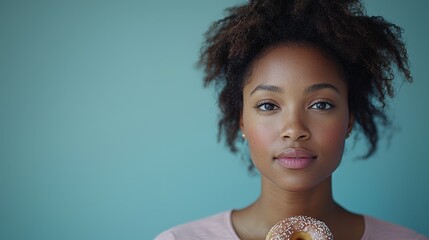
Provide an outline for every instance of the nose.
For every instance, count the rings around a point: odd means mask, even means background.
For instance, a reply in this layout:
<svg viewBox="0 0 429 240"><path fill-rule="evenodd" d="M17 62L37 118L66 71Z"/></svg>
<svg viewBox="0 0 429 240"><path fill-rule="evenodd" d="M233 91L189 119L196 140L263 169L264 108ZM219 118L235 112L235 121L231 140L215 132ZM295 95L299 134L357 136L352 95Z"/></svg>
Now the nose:
<svg viewBox="0 0 429 240"><path fill-rule="evenodd" d="M281 134L281 138L285 140L298 141L304 141L309 139L311 135L309 130L302 118L297 114L287 114L289 115L285 117L284 125Z"/></svg>

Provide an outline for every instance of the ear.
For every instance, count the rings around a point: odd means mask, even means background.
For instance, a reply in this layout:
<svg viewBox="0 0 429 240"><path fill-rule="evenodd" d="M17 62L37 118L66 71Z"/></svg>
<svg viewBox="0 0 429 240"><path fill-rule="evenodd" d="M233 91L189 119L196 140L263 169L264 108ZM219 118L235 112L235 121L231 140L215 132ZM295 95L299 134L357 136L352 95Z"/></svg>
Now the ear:
<svg viewBox="0 0 429 240"><path fill-rule="evenodd" d="M349 116L349 121L347 129L347 133L350 134L353 128L354 123L355 119L355 118L354 114L350 113Z"/></svg>
<svg viewBox="0 0 429 240"><path fill-rule="evenodd" d="M240 115L239 126L241 131L242 133L244 128L243 119L243 113L241 110Z"/></svg>

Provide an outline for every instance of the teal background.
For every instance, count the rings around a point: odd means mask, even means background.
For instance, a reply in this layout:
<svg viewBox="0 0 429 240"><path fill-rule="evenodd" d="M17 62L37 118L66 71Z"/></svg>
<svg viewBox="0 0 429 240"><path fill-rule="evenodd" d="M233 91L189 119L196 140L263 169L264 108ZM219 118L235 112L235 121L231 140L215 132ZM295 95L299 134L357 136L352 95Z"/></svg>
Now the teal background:
<svg viewBox="0 0 429 240"><path fill-rule="evenodd" d="M223 9L241 2L236 0L129 1L18 1L0 1L0 239L63 239L150 239L166 228L231 208L241 208L253 201L259 195L259 179L247 173L246 164L217 142L217 110L214 89L202 89L202 72L195 67L204 33L211 22L223 16ZM343 163L333 177L335 198L348 209L398 223L429 235L428 149L429 121L427 94L429 88L427 59L429 38L427 10L429 3L423 0L405 1L367 0L368 14L381 15L404 28L415 83L402 85L396 99L392 101L390 111L395 123L395 133L390 143L384 138L376 155L368 161L361 161L356 157L364 153L364 141L348 143Z"/></svg>

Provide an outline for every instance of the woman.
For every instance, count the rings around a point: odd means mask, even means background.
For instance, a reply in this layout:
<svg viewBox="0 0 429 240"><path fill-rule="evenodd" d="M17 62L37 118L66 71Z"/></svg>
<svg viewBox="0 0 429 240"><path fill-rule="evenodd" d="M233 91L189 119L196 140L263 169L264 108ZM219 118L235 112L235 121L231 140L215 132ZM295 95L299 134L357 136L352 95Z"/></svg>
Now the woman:
<svg viewBox="0 0 429 240"><path fill-rule="evenodd" d="M218 98L222 117L219 122L220 132L233 152L237 150L236 145L240 135L247 142L251 160L250 169L256 167L261 176L261 195L256 201L244 209L227 211L198 221L178 226L162 233L155 239L264 239L271 227L277 222L290 216L303 215L310 216L325 222L336 239L429 239L411 230L364 215L353 213L336 203L332 196L332 174L337 168L341 160L345 142L352 130L361 131L367 139L370 146L366 157L371 156L377 148L379 122L383 125L388 125L388 120L384 112L385 98L394 96L392 85L394 64L404 75L406 80L411 81L406 50L400 34L401 29L379 17L366 17L359 1L337 1L329 0L307 1L255 0L241 6L231 8L227 17L214 23L207 33L207 37L200 60L206 71L205 84L215 83L222 88Z"/></svg>

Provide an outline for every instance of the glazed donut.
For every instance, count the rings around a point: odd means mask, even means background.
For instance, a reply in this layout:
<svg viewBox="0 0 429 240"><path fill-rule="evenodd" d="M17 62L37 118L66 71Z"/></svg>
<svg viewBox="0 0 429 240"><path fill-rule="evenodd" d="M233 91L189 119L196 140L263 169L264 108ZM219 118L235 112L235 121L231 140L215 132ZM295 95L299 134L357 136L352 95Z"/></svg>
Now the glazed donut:
<svg viewBox="0 0 429 240"><path fill-rule="evenodd" d="M285 219L275 224L270 230L266 237L266 240L333 240L333 236L329 229L324 222L318 220L311 217L305 216L294 216Z"/></svg>

